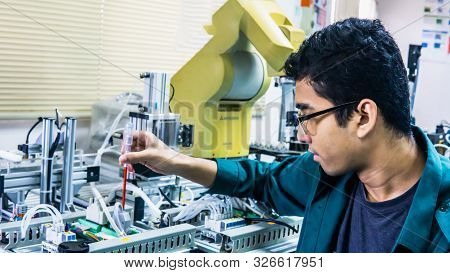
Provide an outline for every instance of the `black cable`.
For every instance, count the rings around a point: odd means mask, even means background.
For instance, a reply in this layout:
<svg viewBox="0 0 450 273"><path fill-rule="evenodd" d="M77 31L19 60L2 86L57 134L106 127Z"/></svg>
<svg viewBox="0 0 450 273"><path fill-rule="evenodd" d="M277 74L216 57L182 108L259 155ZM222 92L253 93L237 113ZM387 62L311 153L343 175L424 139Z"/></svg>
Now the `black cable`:
<svg viewBox="0 0 450 273"><path fill-rule="evenodd" d="M25 144L28 144L29 142L29 137L31 133L38 124L39 126L39 123L41 123L43 119L42 117L39 117L37 122L30 128L27 134L26 140Z"/></svg>
<svg viewBox="0 0 450 273"><path fill-rule="evenodd" d="M173 91L172 90L172 94L170 98L169 99L169 110L171 114L172 112L170 105L170 101L171 102L173 98L175 93L175 89L173 85L171 83L170 85Z"/></svg>
<svg viewBox="0 0 450 273"><path fill-rule="evenodd" d="M158 187L159 190L165 200L169 202L170 205L174 207L178 207L179 206L174 203L173 203L172 199L171 201L169 197L168 199L168 196L163 192L161 188Z"/></svg>
<svg viewBox="0 0 450 273"><path fill-rule="evenodd" d="M59 125L59 117L58 110L59 109L55 108L55 117L56 115L55 123L57 128L59 129L60 128Z"/></svg>
<svg viewBox="0 0 450 273"><path fill-rule="evenodd" d="M244 217L244 220L248 222L262 222L273 223L284 226L292 230L293 232L298 233L299 231L299 230L288 224L284 222L271 218L258 218Z"/></svg>
<svg viewBox="0 0 450 273"><path fill-rule="evenodd" d="M27 197L31 190L29 190L25 193L24 197L24 201L25 201Z"/></svg>
<svg viewBox="0 0 450 273"><path fill-rule="evenodd" d="M58 131L56 138L51 147L49 153L49 158L52 158L53 157L55 152L56 152L57 146L58 146L61 133L59 132Z"/></svg>
<svg viewBox="0 0 450 273"><path fill-rule="evenodd" d="M58 128L58 124L57 127L60 131L61 129L62 131L62 129L66 124L64 121Z"/></svg>

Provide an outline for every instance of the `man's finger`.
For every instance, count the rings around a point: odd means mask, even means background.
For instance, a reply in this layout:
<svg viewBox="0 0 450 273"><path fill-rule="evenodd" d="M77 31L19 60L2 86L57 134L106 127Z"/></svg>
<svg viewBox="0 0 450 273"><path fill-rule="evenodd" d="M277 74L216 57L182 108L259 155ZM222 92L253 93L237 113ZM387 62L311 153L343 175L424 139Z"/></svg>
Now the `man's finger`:
<svg viewBox="0 0 450 273"><path fill-rule="evenodd" d="M146 160L146 156L148 159L148 152L142 151L138 152L131 152L124 154L120 156L119 161L120 165L127 164L131 164L142 163Z"/></svg>
<svg viewBox="0 0 450 273"><path fill-rule="evenodd" d="M126 167L127 165L128 172L134 173L135 171L132 164L127 164Z"/></svg>

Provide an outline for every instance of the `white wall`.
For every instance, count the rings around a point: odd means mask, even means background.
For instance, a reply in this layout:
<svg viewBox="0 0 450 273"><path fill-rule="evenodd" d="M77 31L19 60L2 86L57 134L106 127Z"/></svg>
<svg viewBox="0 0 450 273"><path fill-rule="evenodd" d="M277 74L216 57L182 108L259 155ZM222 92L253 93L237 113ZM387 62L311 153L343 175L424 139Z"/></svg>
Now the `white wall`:
<svg viewBox="0 0 450 273"><path fill-rule="evenodd" d="M423 12L423 0L378 0L378 16L386 28L392 35L396 41L401 51L403 59L406 65L408 53L409 44L421 44L421 35L422 23L421 19Z"/></svg>
<svg viewBox="0 0 450 273"><path fill-rule="evenodd" d="M423 54L420 63L418 83L414 108L413 113L416 119L416 124L421 127L428 130L433 131L436 125L443 120L450 120L450 88L448 82L448 77L450 74L450 63L448 60L450 56L447 56L446 60L434 60L427 58L427 54ZM391 33L396 41L401 51L406 66L407 60L409 44L422 44L422 36L424 0L378 0L378 16L385 26Z"/></svg>

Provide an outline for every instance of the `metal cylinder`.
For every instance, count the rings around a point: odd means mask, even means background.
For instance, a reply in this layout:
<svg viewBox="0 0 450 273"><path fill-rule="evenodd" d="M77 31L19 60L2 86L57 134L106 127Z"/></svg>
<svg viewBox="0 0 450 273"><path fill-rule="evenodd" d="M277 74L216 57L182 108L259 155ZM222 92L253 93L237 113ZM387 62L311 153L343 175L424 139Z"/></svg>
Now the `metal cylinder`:
<svg viewBox="0 0 450 273"><path fill-rule="evenodd" d="M25 192L23 191L18 191L17 194L17 198L15 206L17 215L18 217L23 218L26 213L28 208L26 204L25 203Z"/></svg>
<svg viewBox="0 0 450 273"><path fill-rule="evenodd" d="M179 120L180 116L177 114L167 114L165 115L153 115L153 133L167 145L173 149L178 149L178 136L180 123Z"/></svg>
<svg viewBox="0 0 450 273"><path fill-rule="evenodd" d="M290 138L295 136L294 132L295 128L286 127L286 113L290 111L295 111L295 82L293 79L286 77L280 77L280 83L282 92L281 103L280 117L279 132L279 142L289 142Z"/></svg>
<svg viewBox="0 0 450 273"><path fill-rule="evenodd" d="M52 145L54 125L55 120L52 118L46 117L48 118L43 118L43 128L41 137L42 151L41 171L40 182L40 204L51 204L52 175L53 167L53 158L50 158L50 150Z"/></svg>
<svg viewBox="0 0 450 273"><path fill-rule="evenodd" d="M65 120L66 125L65 128L65 135L63 157L62 182L61 187L60 212L63 213L67 207L67 205L73 205L73 189L72 182L73 166L75 150L76 125L77 121L74 117L67 117Z"/></svg>
<svg viewBox="0 0 450 273"><path fill-rule="evenodd" d="M131 112L129 113L130 121L133 125L133 130L138 132L143 131L148 131L150 130L149 125L149 115L145 113Z"/></svg>
<svg viewBox="0 0 450 273"><path fill-rule="evenodd" d="M148 107L148 112L152 114L161 114L168 113L169 108L170 80L170 74L162 72L147 72L140 75L141 78L145 79L144 98L144 106Z"/></svg>

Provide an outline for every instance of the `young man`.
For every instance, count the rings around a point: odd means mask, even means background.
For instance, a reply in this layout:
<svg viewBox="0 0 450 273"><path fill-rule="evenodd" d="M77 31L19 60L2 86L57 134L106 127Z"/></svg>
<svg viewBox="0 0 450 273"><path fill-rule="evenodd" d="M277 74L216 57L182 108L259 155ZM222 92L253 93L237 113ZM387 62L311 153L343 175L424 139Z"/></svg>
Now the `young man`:
<svg viewBox="0 0 450 273"><path fill-rule="evenodd" d="M179 175L210 188L209 192L241 197L249 197L268 202L279 214L305 216L297 250L298 252L448 252L450 236L450 161L438 154L431 143L420 129L410 125L410 110L406 71L398 48L393 39L378 20L363 20L351 18L334 24L314 34L302 44L298 52L291 55L285 66L286 74L296 79L296 102L299 109L299 139L309 144L309 152L301 156L289 158L280 163L268 164L250 160L208 160L188 157L169 149L154 136L148 133L135 136L134 152L121 156L120 163L142 163L158 173Z"/></svg>

